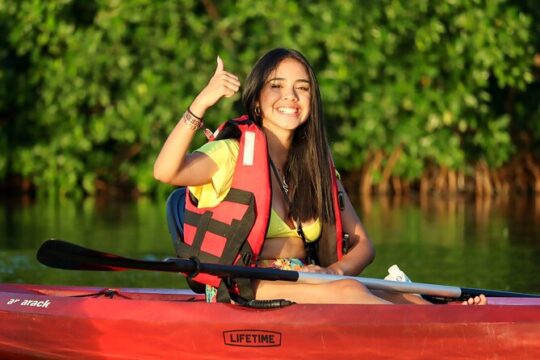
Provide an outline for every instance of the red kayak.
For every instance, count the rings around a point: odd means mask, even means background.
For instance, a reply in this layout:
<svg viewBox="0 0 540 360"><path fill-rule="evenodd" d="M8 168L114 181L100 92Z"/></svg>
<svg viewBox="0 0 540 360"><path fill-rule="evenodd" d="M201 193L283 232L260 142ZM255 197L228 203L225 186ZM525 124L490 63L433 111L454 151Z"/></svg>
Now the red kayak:
<svg viewBox="0 0 540 360"><path fill-rule="evenodd" d="M540 298L490 298L488 306L432 305L293 305L273 310L256 310L230 304L206 304L202 297L186 290L148 289L107 289L82 287L0 284L0 359L217 359L281 359L365 359L382 358L397 359L468 358L529 359L540 358Z"/></svg>

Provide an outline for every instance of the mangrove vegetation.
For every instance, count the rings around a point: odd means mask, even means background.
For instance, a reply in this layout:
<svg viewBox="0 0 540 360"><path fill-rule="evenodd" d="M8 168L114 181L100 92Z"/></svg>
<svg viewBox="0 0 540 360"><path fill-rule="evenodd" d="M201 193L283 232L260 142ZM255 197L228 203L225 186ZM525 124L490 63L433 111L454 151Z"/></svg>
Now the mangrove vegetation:
<svg viewBox="0 0 540 360"><path fill-rule="evenodd" d="M228 70L244 78L258 57L272 47L296 47L309 58L318 74L332 149L338 169L349 184L362 193L480 194L540 193L540 3L533 0L418 0L344 1L88 0L0 0L0 191L38 193L54 196L78 196L122 193L160 195L169 190L152 178L152 164L167 134L214 71L217 54L222 57ZM211 129L242 112L239 96L223 101L208 114L204 124ZM193 145L198 147L206 140L201 133Z"/></svg>

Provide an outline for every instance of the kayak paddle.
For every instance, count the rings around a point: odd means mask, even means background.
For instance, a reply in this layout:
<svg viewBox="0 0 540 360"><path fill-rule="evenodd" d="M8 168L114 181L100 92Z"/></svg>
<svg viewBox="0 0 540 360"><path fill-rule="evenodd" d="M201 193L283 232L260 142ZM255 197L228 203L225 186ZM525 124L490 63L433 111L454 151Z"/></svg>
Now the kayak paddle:
<svg viewBox="0 0 540 360"><path fill-rule="evenodd" d="M242 278L264 280L278 280L313 284L346 279L351 279L360 282L370 289L407 293L413 293L431 296L460 300L483 294L488 297L540 297L540 295L502 291L410 282L402 282L360 277L323 274L264 268L204 263L194 258L188 259L170 258L160 261L145 260L128 258L83 247L66 241L52 239L44 242L37 252L37 258L42 264L59 269L109 271L142 270L184 273L188 276L194 276L199 273L205 273L214 275L224 278Z"/></svg>

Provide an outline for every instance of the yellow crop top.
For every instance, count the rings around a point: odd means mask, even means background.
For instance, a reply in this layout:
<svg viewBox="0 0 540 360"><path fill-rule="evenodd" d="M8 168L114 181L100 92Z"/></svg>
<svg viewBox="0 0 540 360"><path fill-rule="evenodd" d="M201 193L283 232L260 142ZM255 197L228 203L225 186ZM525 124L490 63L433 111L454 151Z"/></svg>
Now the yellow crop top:
<svg viewBox="0 0 540 360"><path fill-rule="evenodd" d="M210 183L198 186L190 186L189 190L198 200L198 207L201 208L215 206L221 202L227 194L232 184L232 178L236 164L239 148L239 142L233 139L226 139L209 142L196 150L205 154L211 158L218 166L218 171L214 174ZM271 212L267 234L267 238L290 237L301 237L295 229L291 229L285 221L272 208ZM322 226L320 220L318 220L306 226L301 227L308 242L317 240L321 236Z"/></svg>

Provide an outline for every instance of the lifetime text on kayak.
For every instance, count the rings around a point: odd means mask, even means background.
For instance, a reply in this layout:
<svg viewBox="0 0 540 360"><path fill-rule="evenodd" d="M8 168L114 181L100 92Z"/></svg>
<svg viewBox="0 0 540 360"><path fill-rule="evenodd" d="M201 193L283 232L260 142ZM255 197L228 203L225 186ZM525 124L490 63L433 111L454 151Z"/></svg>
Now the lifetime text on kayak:
<svg viewBox="0 0 540 360"><path fill-rule="evenodd" d="M7 301L7 305L13 305L17 304L21 306L35 307L46 308L51 304L50 300L46 300L42 301L29 299L23 299L21 302L21 299L15 299L13 298Z"/></svg>
<svg viewBox="0 0 540 360"><path fill-rule="evenodd" d="M281 345L281 334L277 332L268 331L260 330L237 330L233 331L224 331L224 341L226 345L236 346L255 347L272 347Z"/></svg>

